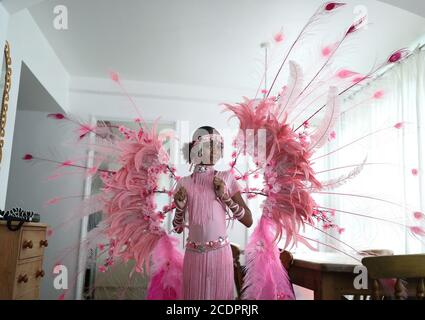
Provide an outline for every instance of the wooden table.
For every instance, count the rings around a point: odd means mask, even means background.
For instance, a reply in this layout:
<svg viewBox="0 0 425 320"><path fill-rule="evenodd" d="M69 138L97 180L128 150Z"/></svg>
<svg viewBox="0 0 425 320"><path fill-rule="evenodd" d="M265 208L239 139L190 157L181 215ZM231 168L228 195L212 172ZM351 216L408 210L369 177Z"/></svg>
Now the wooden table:
<svg viewBox="0 0 425 320"><path fill-rule="evenodd" d="M353 284L354 278L359 275L353 272L356 265L361 265L362 256L356 257L358 260L342 254L326 252L309 252L305 253L293 253L294 258L293 263L289 269L289 275L293 284L309 289L314 291L314 300L341 300L343 295L369 295L371 290L359 290L355 289Z"/></svg>

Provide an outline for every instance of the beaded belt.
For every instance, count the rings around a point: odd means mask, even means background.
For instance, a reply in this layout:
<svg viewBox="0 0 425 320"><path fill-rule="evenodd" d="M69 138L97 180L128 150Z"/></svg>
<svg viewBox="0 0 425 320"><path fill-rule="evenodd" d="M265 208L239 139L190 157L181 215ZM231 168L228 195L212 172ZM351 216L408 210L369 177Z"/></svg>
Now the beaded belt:
<svg viewBox="0 0 425 320"><path fill-rule="evenodd" d="M219 237L217 240L204 242L195 242L188 240L187 241L186 245L186 249L202 253L208 251L217 249L223 247L228 244L230 243L227 236L223 237Z"/></svg>

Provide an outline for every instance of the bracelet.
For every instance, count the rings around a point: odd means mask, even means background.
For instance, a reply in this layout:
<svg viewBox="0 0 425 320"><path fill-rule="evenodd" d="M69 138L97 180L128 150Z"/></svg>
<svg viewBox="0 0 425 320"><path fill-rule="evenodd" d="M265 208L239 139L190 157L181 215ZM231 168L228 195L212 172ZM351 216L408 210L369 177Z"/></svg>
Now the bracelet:
<svg viewBox="0 0 425 320"><path fill-rule="evenodd" d="M185 210L185 208L183 208L183 209L176 206L175 208L176 212L184 212Z"/></svg>
<svg viewBox="0 0 425 320"><path fill-rule="evenodd" d="M185 208L182 209L176 206L175 211L176 211L175 216L173 220L173 224L174 230L178 231L182 229L183 227L183 222L184 218L183 213L185 212Z"/></svg>
<svg viewBox="0 0 425 320"><path fill-rule="evenodd" d="M174 222L177 223L181 224L183 221L183 217L175 217L173 221L174 224Z"/></svg>
<svg viewBox="0 0 425 320"><path fill-rule="evenodd" d="M227 196L227 198L223 197L223 202L230 208L233 213L233 218L235 218L239 220L243 218L245 214L245 209L237 204L239 203L234 202L232 198L226 194Z"/></svg>

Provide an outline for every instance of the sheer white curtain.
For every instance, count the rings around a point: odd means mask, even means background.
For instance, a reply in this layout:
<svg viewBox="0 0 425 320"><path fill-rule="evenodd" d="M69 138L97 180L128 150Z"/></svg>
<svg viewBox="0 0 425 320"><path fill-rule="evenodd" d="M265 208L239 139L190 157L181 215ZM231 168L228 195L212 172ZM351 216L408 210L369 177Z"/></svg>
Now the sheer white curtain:
<svg viewBox="0 0 425 320"><path fill-rule="evenodd" d="M329 205L337 209L335 216L339 225L347 229L339 237L343 241L359 249L391 249L396 253L404 253L423 252L425 248L422 241L410 235L408 231L397 224L416 225L423 223L412 216L415 211L424 211L425 203L425 127L425 51L417 49L413 55L384 74L381 78L374 81L351 97L346 97L342 104L343 113L336 129L337 139L333 141L330 150L335 150L355 140L378 130L382 130L334 153L329 158L329 169L362 163L367 156L366 164L361 174L341 187L328 191L339 195L329 195ZM347 212L370 216L380 219L390 220L397 223L389 223L364 217L351 215ZM329 171L329 176L334 177L350 170L350 168ZM339 243L339 248L351 251L348 247ZM404 123L399 130L393 126L398 123ZM367 197L379 198L383 200L373 200ZM375 93L377 98L369 100ZM379 99L382 92L384 97Z"/></svg>

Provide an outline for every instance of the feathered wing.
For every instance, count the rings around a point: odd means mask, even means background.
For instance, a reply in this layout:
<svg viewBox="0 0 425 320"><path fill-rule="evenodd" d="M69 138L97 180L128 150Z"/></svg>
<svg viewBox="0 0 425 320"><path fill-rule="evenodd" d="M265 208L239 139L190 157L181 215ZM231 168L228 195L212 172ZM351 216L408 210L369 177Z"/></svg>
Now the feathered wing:
<svg viewBox="0 0 425 320"><path fill-rule="evenodd" d="M124 127L115 128L119 132L112 135L104 135L105 127L101 126L89 126L80 124L72 120L79 128L86 128L82 137L82 130L77 130L78 139L81 140L93 134L99 141L86 144L93 150L96 150L96 157L103 159L103 163L97 163L92 167L86 167L70 160L60 162L47 160L67 168L77 168L101 179L102 185L101 192L85 200L82 213L74 216L80 218L101 210L104 218L100 225L90 232L87 241L92 242L101 237L108 239L108 256L101 268L103 272L118 260L125 262L131 260L135 261L134 271L150 273L150 279L147 299L182 299L182 265L183 257L177 246L177 239L167 233L162 224L166 214L173 209L171 203L158 211L156 196L160 193L171 195L171 190L160 189L159 182L162 175L169 175L173 179L175 170L170 166L167 152L163 146L163 139L158 135L155 123L150 130L147 126L134 130ZM55 114L48 117L58 120L70 120L71 116ZM37 160L38 158L32 155L25 155L24 160ZM118 166L118 170L111 170L107 169L111 163ZM50 200L50 204L61 199L57 198Z"/></svg>
<svg viewBox="0 0 425 320"><path fill-rule="evenodd" d="M132 259L136 261L135 268L137 272L148 271L152 260L153 268L149 285L147 298L158 299L164 298L171 299L180 299L182 295L182 256L177 247L177 241L167 233L162 226L165 212L157 211L155 198L158 191L158 182L162 174L169 174L168 156L154 126L149 133L141 129L137 132L127 132L127 139L118 143L117 147L121 150L120 159L122 166L115 174L106 174L102 176L104 201L105 231L109 238L115 240L111 256L121 258L125 261ZM167 207L164 211L172 209Z"/></svg>
<svg viewBox="0 0 425 320"><path fill-rule="evenodd" d="M286 236L286 247L292 242L296 242L299 229L305 222L313 219L315 203L311 195L306 188L308 186L320 188L320 183L314 177L314 173L309 162L310 154L307 150L308 143L295 134L287 123L280 122L272 115L268 114L267 110L276 110L275 101L249 101L242 104L232 106L226 105L227 109L233 112L240 122L240 130L238 135L240 152L248 154L255 158L259 158L258 149L247 148L244 142L247 133L246 128L252 129L254 140L256 142L261 131L265 131L266 155L261 157L267 161L258 164L264 175L264 187L261 191L266 197L263 204L263 212L260 222L256 227L249 241L247 248L247 273L245 279L244 299L290 299L294 297L288 290L291 286L288 279L287 273L280 262L277 241ZM264 272L265 265L268 272Z"/></svg>
<svg viewBox="0 0 425 320"><path fill-rule="evenodd" d="M245 99L242 103L224 105L226 110L232 112L234 117L238 118L240 125L236 141L237 154L246 154L252 156L258 168L252 172L263 172L264 184L262 190L247 190L248 195L259 194L265 197L262 206L262 214L260 220L248 242L246 272L243 298L248 299L294 299L293 292L286 272L279 260L278 242L284 237L284 249L300 242L311 248L309 241L315 241L299 234L306 224L317 229L316 225L322 224L323 229L338 228L338 233L344 230L335 224L330 216L336 210L325 209L315 202L313 194L324 190L338 187L359 175L365 165L365 161L346 174L329 181L322 182L317 179L313 166L313 154L328 143L334 126L340 115L339 96L354 87L385 66L401 59L403 54L393 53L386 63L364 76L358 76L347 83L347 79L357 73L350 72L338 72L337 76L331 76L329 85L321 73L329 71L332 58L343 41L347 39L361 28L361 19L350 27L325 60L308 84L303 88L303 77L302 68L296 62L290 61L288 82L276 98L268 95L263 99ZM326 10L332 11L341 5L336 3L327 3L312 16L313 21L326 16ZM326 107L323 119L312 133L308 130L309 122ZM316 106L323 103L317 94L311 94L318 87L328 91L327 102L322 107ZM313 106L319 108L299 125L295 127L295 120ZM292 49L298 40L298 37L286 56L272 84L272 88ZM409 231L415 235L424 235L422 229L409 226ZM266 138L260 142L265 145L265 154L261 155L259 142L255 144L262 137ZM334 82L346 87L339 92ZM255 140L253 145L249 139ZM298 130L304 126L304 131Z"/></svg>

